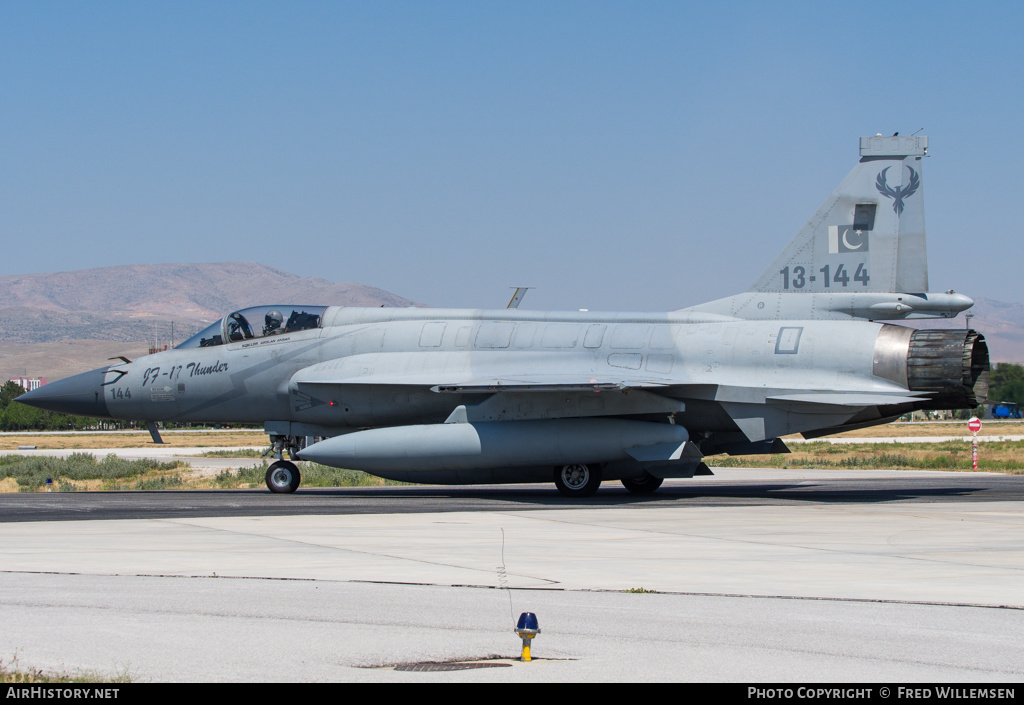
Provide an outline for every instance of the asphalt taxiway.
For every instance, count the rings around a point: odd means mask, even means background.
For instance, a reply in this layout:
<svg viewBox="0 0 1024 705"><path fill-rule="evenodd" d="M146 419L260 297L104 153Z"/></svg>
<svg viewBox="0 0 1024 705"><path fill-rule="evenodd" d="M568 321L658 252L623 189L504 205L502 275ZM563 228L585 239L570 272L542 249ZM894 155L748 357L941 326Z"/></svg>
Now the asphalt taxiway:
<svg viewBox="0 0 1024 705"><path fill-rule="evenodd" d="M567 681L608 680L861 681L1019 681L1024 673L1024 478L978 473L718 469L713 477L668 482L653 498L637 498L610 484L589 502L568 502L548 487L439 488L407 487L304 490L288 497L257 491L10 494L0 499L0 658L49 669L127 670L138 680L172 681L405 680ZM535 611L542 625L531 664L516 662L520 644L511 627L521 611ZM430 664L470 661L491 667L434 673Z"/></svg>

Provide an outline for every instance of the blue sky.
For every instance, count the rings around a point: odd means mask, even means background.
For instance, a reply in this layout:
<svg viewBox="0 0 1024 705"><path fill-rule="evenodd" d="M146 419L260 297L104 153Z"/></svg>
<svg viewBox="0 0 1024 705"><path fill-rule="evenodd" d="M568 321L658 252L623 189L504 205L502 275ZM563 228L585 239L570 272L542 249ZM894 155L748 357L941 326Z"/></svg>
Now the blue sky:
<svg viewBox="0 0 1024 705"><path fill-rule="evenodd" d="M923 130L931 139L925 179L931 289L1020 302L1021 228L1013 209L1021 199L1024 4L915 2L410 2L0 2L0 274L59 271L128 263L254 260L303 275L370 284L433 306L503 307L514 285L534 285L523 307L555 309L667 310L745 291L855 163L860 135Z"/></svg>

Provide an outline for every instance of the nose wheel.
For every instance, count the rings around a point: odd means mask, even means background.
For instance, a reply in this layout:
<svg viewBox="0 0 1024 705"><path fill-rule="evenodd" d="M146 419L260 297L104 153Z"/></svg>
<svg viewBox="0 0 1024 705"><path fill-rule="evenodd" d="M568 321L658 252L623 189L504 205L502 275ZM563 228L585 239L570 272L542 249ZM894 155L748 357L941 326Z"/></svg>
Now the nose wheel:
<svg viewBox="0 0 1024 705"><path fill-rule="evenodd" d="M592 496L598 489L601 483L601 471L599 465L575 464L570 464L556 468L554 472L554 481L560 493L564 496L572 498L582 498Z"/></svg>
<svg viewBox="0 0 1024 705"><path fill-rule="evenodd" d="M292 493L299 487L301 480L300 474L297 467L294 463L283 460L279 460L270 465L267 471L265 478L268 489L275 493Z"/></svg>

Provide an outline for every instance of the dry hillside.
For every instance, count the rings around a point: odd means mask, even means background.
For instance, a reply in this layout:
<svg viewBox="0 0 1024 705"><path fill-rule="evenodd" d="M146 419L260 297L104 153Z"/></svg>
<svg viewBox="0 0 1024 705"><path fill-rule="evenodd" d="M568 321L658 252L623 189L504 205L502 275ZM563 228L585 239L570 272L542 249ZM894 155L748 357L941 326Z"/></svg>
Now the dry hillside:
<svg viewBox="0 0 1024 705"><path fill-rule="evenodd" d="M41 376L53 380L101 366L110 356L123 355L133 358L146 352L151 340L169 341L173 322L174 338L177 343L232 310L267 303L407 307L414 302L391 293L355 282L333 283L317 277L303 277L252 261L203 264L163 264L118 266L67 272L1 276L0 281L0 374L3 380L16 375Z"/></svg>

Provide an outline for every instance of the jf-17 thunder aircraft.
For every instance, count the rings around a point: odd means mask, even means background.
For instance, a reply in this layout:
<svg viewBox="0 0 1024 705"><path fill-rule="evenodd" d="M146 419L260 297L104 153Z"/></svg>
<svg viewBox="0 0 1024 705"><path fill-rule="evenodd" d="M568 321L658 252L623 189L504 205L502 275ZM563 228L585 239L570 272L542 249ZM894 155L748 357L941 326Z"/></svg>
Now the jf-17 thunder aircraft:
<svg viewBox="0 0 1024 705"><path fill-rule="evenodd" d="M859 162L746 293L667 313L536 312L510 308L497 310L268 305L236 310L173 349L109 365L46 385L17 398L23 403L67 413L146 422L158 442L156 422L262 423L271 440L266 485L276 493L294 492L300 483L299 459L403 481L450 484L553 482L564 496L592 496L603 480L617 480L634 493L654 492L665 479L711 474L703 459L708 455L789 452L780 437L797 432L807 439L888 422L915 409L972 409L987 397L989 362L985 339L973 330L917 330L887 322L920 317L952 317L974 305L971 299L955 292L928 293L923 196L923 161L927 154L927 136L861 138Z"/></svg>

